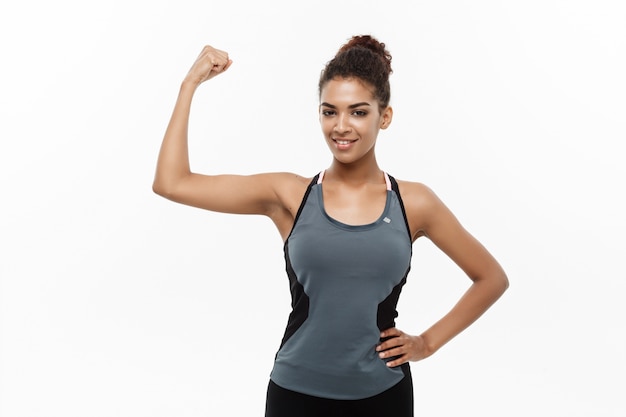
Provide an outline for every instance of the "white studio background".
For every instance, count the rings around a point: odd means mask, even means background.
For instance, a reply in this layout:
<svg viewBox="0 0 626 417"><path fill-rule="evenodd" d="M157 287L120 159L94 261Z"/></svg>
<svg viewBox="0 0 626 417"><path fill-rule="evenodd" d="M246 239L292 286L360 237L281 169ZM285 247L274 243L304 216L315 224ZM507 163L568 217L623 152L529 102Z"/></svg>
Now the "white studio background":
<svg viewBox="0 0 626 417"><path fill-rule="evenodd" d="M183 76L205 43L228 51L234 61L229 71L199 88L192 107L190 142L192 169L205 173L291 171L310 177L331 163L317 124L317 79L324 64L352 34L371 33L387 44L393 56L392 97L394 124L378 138L379 164L397 178L427 183L502 263L512 283L508 293L476 323L430 359L413 365L418 416L623 416L626 366L624 245L625 221L623 143L626 138L626 7L622 1L571 0L406 2L352 1L291 2L287 1L110 1L102 2L59 1L4 2L0 8L1 65L0 70L0 416L262 416L267 379L290 309L280 238L267 218L216 214L171 203L151 193L151 185L158 149ZM470 281L426 240L415 243L413 269L401 300L398 327L418 334L449 309Z"/></svg>

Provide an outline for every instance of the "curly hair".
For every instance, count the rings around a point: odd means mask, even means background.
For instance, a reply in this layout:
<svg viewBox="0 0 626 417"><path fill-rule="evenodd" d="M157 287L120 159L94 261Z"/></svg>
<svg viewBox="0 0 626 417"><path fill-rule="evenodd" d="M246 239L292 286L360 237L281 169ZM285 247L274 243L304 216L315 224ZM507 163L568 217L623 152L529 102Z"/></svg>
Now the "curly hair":
<svg viewBox="0 0 626 417"><path fill-rule="evenodd" d="M357 78L374 87L374 96L377 100L381 109L387 108L390 101L390 89L389 76L392 72L390 53L386 50L385 45L369 35L358 35L353 37L341 47L333 59L327 63L321 74L319 82L319 96L327 82L337 77L344 78Z"/></svg>

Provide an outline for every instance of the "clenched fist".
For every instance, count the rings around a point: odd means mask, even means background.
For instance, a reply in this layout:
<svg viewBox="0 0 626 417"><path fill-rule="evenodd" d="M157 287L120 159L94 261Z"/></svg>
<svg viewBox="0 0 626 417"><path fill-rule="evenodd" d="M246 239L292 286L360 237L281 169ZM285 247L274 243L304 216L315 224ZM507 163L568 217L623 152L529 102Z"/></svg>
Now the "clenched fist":
<svg viewBox="0 0 626 417"><path fill-rule="evenodd" d="M217 49L207 45L203 49L190 69L184 80L198 85L222 73L228 69L232 63L228 56L228 53Z"/></svg>

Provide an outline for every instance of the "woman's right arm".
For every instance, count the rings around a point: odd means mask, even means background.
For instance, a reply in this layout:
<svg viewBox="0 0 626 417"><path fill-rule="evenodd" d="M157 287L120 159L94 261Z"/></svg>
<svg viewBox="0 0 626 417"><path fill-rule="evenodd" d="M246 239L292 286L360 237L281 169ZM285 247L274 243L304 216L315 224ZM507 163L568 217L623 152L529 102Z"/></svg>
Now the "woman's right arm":
<svg viewBox="0 0 626 417"><path fill-rule="evenodd" d="M188 153L188 127L191 104L195 91L200 84L226 71L232 63L226 52L218 50L210 46L205 46L186 76L181 86L177 100L161 146L153 186L154 192L173 201L187 205L221 212L247 214L264 214L269 216L282 206L280 199L274 188L285 174L262 174L245 176L235 175L203 175L191 172Z"/></svg>

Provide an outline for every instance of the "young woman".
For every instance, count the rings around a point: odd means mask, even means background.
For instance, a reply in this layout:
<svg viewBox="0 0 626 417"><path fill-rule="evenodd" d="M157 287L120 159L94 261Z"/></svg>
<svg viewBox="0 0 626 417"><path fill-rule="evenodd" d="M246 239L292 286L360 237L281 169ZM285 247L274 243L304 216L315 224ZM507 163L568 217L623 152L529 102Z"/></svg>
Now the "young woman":
<svg viewBox="0 0 626 417"><path fill-rule="evenodd" d="M271 374L267 395L266 417L349 416L413 416L413 390L408 362L427 358L482 315L506 290L508 281L503 269L484 247L468 233L440 199L426 186L420 183L396 180L378 167L375 154L376 135L391 124L390 89L391 57L384 44L369 36L354 36L326 66L319 81L319 117L323 135L332 155L331 165L310 179L289 173L267 173L248 176L226 175L203 175L191 172L188 158L187 129L193 93L200 84L226 71L232 63L227 53L209 46L205 47L185 77L160 150L153 188L156 193L179 203L219 212L265 215L272 219L283 239L287 273L290 283L293 309ZM395 327L396 305L410 267L413 241L426 236L455 262L473 282L466 293L448 313L420 335L409 335Z"/></svg>

